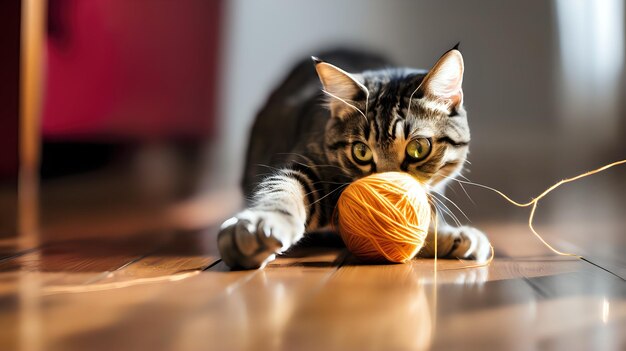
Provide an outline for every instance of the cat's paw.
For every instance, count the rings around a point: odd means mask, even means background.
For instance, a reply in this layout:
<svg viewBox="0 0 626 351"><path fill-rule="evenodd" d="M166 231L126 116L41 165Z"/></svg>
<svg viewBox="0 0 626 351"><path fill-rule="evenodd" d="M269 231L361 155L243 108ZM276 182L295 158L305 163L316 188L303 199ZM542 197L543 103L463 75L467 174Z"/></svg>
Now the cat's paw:
<svg viewBox="0 0 626 351"><path fill-rule="evenodd" d="M218 249L225 264L234 269L253 269L263 267L269 262L274 260L276 254L282 252L291 246L304 233L304 225L297 225L291 217L277 212L245 210L234 217L225 221L222 225L218 237Z"/></svg>
<svg viewBox="0 0 626 351"><path fill-rule="evenodd" d="M485 262L490 257L491 251L491 245L486 235L479 230L475 228L467 226L462 226L454 229L450 238L453 239L453 246L448 256L458 258L475 260L479 262Z"/></svg>
<svg viewBox="0 0 626 351"><path fill-rule="evenodd" d="M473 285L477 284L479 285L485 283L488 279L489 275L487 267L477 267L479 268L460 270L456 270L454 274L456 275L453 279L454 284L465 285Z"/></svg>

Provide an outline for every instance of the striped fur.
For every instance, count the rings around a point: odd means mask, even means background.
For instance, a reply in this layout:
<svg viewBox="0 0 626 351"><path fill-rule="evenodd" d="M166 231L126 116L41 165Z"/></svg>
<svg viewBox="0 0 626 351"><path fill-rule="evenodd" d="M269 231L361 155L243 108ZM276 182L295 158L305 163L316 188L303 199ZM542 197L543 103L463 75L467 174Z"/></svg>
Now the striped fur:
<svg viewBox="0 0 626 351"><path fill-rule="evenodd" d="M298 65L272 95L258 116L253 127L247 157L243 185L249 208L224 223L218 237L219 248L225 262L232 268L254 268L261 267L302 238L305 232L314 231L329 224L341 190L350 182L375 172L400 171L408 172L438 192L442 192L446 183L461 172L468 153L470 134L460 88L462 77L462 60L456 48L443 55L431 71L389 67L389 63L378 57L361 53L347 52L330 53L324 57L343 69L315 58L320 80L309 62ZM489 245L484 234L470 227L443 227L439 234L440 256L485 259ZM406 148L408 143L419 138L430 141L431 151L423 160L416 161L407 156ZM355 159L352 150L354 143L365 143L372 151L372 161L364 164ZM431 242L423 249L422 256L432 256ZM319 80L324 84L325 96L320 89ZM437 67L447 68L438 73Z"/></svg>

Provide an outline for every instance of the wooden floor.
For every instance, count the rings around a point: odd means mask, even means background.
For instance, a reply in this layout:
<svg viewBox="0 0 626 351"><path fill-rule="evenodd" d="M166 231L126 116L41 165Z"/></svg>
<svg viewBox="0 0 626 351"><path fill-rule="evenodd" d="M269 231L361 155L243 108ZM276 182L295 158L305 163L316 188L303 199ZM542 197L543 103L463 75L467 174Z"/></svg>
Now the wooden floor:
<svg viewBox="0 0 626 351"><path fill-rule="evenodd" d="M21 249L13 240L2 241L0 248L0 350L408 350L432 349L441 350L626 350L626 267L624 255L600 255L581 243L577 246L562 240L557 228L539 227L558 246L584 254L594 263L554 256L531 235L523 223L486 223L481 226L490 236L496 250L496 258L489 267L464 269L465 262L439 260L435 269L433 260L419 259L406 264L362 265L334 240L315 237L261 270L231 272L219 259L215 245L216 228L213 224L202 230L159 230L157 217L150 226L147 219L123 228L135 235L101 235L96 224L90 232L50 241L38 247ZM622 231L615 234L621 244L626 243ZM105 223L93 217L92 223Z"/></svg>

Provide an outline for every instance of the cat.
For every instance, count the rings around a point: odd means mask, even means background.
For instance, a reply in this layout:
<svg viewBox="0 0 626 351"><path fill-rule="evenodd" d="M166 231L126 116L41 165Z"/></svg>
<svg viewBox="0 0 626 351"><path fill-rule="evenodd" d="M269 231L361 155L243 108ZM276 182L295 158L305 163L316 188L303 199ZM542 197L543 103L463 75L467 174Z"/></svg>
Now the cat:
<svg viewBox="0 0 626 351"><path fill-rule="evenodd" d="M247 208L222 224L218 237L218 246L223 262L233 269L251 269L263 267L295 244L305 235L329 225L341 190L350 182L375 172L406 171L427 186L427 190L442 193L446 184L460 173L466 160L470 139L462 88L464 62L457 45L442 55L430 71L405 68L394 68L380 56L352 51L336 51L323 56L324 61L314 57L297 65L282 84L274 91L258 115L252 129L242 185L248 201ZM441 222L438 227L437 244L437 257L486 260L490 253L490 244L485 234L476 228L465 226L454 227ZM418 255L424 257L434 257L433 233L431 229L424 246Z"/></svg>

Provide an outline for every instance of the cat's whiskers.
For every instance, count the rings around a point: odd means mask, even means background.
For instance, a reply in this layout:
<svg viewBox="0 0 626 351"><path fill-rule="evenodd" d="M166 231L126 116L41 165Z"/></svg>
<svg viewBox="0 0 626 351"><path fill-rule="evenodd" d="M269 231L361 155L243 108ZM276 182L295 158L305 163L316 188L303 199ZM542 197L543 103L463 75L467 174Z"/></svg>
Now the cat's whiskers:
<svg viewBox="0 0 626 351"><path fill-rule="evenodd" d="M463 184L477 185L479 184L475 184L472 182L465 176L459 173L457 176L466 179L466 181L460 181L454 177L446 176L444 175L445 178L449 180L456 181L457 183L462 189L468 198L472 203L473 205L477 205L476 204L473 199L469 194Z"/></svg>
<svg viewBox="0 0 626 351"><path fill-rule="evenodd" d="M341 167L336 165L328 164L318 164L310 165L306 164L293 160L291 162L297 163L301 165L309 168L322 167L332 167L340 169L344 169ZM307 161L311 161L309 158L302 154L291 152L287 152L289 153L275 153L278 155L291 155L301 157L307 160Z"/></svg>
<svg viewBox="0 0 626 351"><path fill-rule="evenodd" d="M464 184L466 184L479 187L490 190L499 194L510 201L511 202L518 205L521 205L521 207L526 207L533 203L532 202L532 201L528 203L520 203L510 199L510 198L502 193L498 190L489 186L478 183L471 181L468 178L464 177L462 177L469 180L462 180L461 180L450 177L446 177L449 179L455 181L459 183L459 185Z"/></svg>
<svg viewBox="0 0 626 351"><path fill-rule="evenodd" d="M331 191L327 194L323 196L317 200L308 205L309 207L319 202L325 198L329 196L339 190L344 188L345 187L351 183L347 183L343 185L342 185Z"/></svg>
<svg viewBox="0 0 626 351"><path fill-rule="evenodd" d="M300 165L311 169L319 167L332 167L336 168L343 169L342 167L335 165L326 164L322 164L308 165L300 162L294 161L292 161L292 162Z"/></svg>
<svg viewBox="0 0 626 351"><path fill-rule="evenodd" d="M468 178L462 174L458 174L458 177L460 177L466 180L466 181L470 181L469 178ZM455 178L450 178L453 179Z"/></svg>
<svg viewBox="0 0 626 351"><path fill-rule="evenodd" d="M281 170L279 169L281 168L274 167L269 165L257 163L256 166L264 167L277 171Z"/></svg>
<svg viewBox="0 0 626 351"><path fill-rule="evenodd" d="M418 85L418 86L411 94L409 100L408 106L407 108L407 112L406 116L409 116L410 114L411 106L413 97L416 92L421 88L423 81Z"/></svg>
<svg viewBox="0 0 626 351"><path fill-rule="evenodd" d="M455 191L457 190L451 187L446 188L449 189L450 189L454 195L458 195L457 191Z"/></svg>
<svg viewBox="0 0 626 351"><path fill-rule="evenodd" d="M351 184L348 182L341 182L323 181L320 181L312 183L312 185L325 183L326 184L330 184L344 186ZM307 195L313 194L323 189L316 189L314 190L310 191L312 192L305 193L305 197Z"/></svg>
<svg viewBox="0 0 626 351"><path fill-rule="evenodd" d="M439 215L437 220L440 220L443 225L448 226L449 226L447 218L452 218L454 223L458 223L452 217L449 213L449 212L444 209L440 205L435 202L433 202L435 206L436 210L436 211Z"/></svg>
<svg viewBox="0 0 626 351"><path fill-rule="evenodd" d="M365 113L360 109L355 106L356 105L351 104L345 100L325 90L322 90L322 92L340 101L359 112L365 119L367 121L368 119ZM367 110L367 101L366 103L366 112ZM369 95L369 93L367 93L367 98Z"/></svg>
<svg viewBox="0 0 626 351"><path fill-rule="evenodd" d="M455 223L458 226L462 225L456 216L446 204L440 199L439 199L431 193L431 198L436 201L438 201L441 206L439 208L443 214L447 214Z"/></svg>
<svg viewBox="0 0 626 351"><path fill-rule="evenodd" d="M445 226L448 226L448 221L447 223L446 217L448 217L452 218L452 216L450 216L449 212L444 210L437 202L437 201L441 201L433 196L429 196L428 199L429 199L429 203L434 206L435 212L435 218L436 218L442 222ZM437 214L441 214L442 215L437 215ZM457 221L454 222L457 223Z"/></svg>
<svg viewBox="0 0 626 351"><path fill-rule="evenodd" d="M471 221L468 217L464 212L457 204L447 197L442 193L439 192L434 189L431 189L431 191L438 195L442 197L446 200L450 202L459 212L461 212L466 219L471 222Z"/></svg>
<svg viewBox="0 0 626 351"><path fill-rule="evenodd" d="M465 194L471 202L473 205L477 205L476 204L465 188L462 183L458 183L459 185L462 189Z"/></svg>
<svg viewBox="0 0 626 351"><path fill-rule="evenodd" d="M365 88L366 97L365 110L365 115L366 121L368 120L367 117L368 113L369 101L369 96L370 94L368 89L363 86L361 87L364 88Z"/></svg>
<svg viewBox="0 0 626 351"><path fill-rule="evenodd" d="M278 152L280 153L276 153L276 155L288 155L297 156L302 158L308 161L311 161L310 158L302 154L293 152Z"/></svg>

